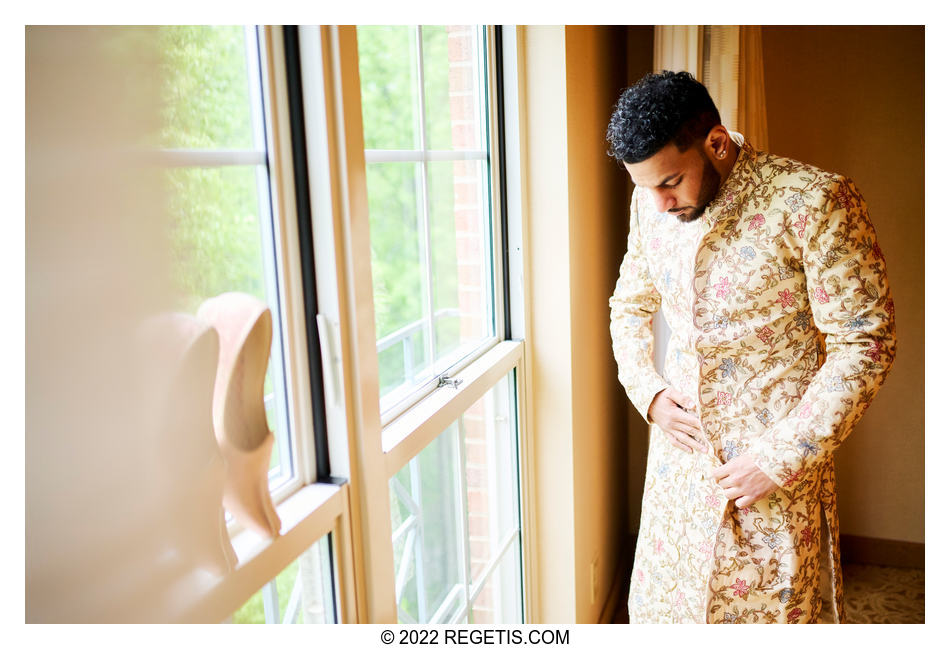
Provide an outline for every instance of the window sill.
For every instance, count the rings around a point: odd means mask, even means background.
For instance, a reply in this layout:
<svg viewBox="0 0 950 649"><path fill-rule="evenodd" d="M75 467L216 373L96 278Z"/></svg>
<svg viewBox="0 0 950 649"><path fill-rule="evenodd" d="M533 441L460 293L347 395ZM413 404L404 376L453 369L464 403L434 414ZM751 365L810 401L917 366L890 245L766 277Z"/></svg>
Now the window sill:
<svg viewBox="0 0 950 649"><path fill-rule="evenodd" d="M382 445L389 479L445 430L492 387L517 365L523 354L523 341L502 341L453 377L462 381L458 389L448 387L436 389L432 394L388 425L382 430Z"/></svg>
<svg viewBox="0 0 950 649"><path fill-rule="evenodd" d="M332 531L343 513L348 493L348 485L312 484L302 488L276 506L281 522L280 534L274 539L262 539L251 531L241 531L232 537L232 544L240 562L232 573L220 578L205 577L187 586L189 597L181 599L183 605L174 622L216 622L222 620L239 608L278 573L321 538Z"/></svg>

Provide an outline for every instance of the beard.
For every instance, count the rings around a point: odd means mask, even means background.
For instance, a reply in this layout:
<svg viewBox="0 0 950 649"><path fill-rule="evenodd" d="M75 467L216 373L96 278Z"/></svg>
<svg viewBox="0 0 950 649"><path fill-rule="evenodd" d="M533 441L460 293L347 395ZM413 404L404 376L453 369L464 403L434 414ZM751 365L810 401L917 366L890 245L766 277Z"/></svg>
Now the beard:
<svg viewBox="0 0 950 649"><path fill-rule="evenodd" d="M673 212L681 222L690 222L695 220L700 217L709 203L715 198L722 181L721 177L704 151L700 151L703 158L703 173L701 183L700 192L695 205L690 207L682 208L682 211Z"/></svg>

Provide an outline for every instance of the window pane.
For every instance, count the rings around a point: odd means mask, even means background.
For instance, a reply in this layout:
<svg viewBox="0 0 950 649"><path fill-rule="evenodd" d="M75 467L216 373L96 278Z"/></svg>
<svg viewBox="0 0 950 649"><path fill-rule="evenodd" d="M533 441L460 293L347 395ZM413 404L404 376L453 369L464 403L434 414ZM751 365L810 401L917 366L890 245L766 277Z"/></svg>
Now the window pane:
<svg viewBox="0 0 950 649"><path fill-rule="evenodd" d="M376 154L367 165L367 174L381 407L385 419L407 404L413 391L450 368L494 334L488 169L487 152L484 160L428 160L418 148L487 151L484 104L483 43L479 26L414 26L403 28L359 28L365 147L414 149L419 161L397 162L398 154ZM409 94L418 103L418 87L399 100L394 90L384 97L381 90L399 76L391 61L378 60L387 42L394 43L394 60L414 62L415 34L421 34L423 52L426 138L419 138L417 113L407 111ZM380 135L383 123L404 133L403 139ZM405 72L405 84L418 83L418 78Z"/></svg>
<svg viewBox="0 0 950 649"><path fill-rule="evenodd" d="M493 332L488 269L488 212L486 208L486 163L482 161L429 162L429 212L435 309L436 355L438 369L444 368L460 358Z"/></svg>
<svg viewBox="0 0 950 649"><path fill-rule="evenodd" d="M466 480L465 484L470 548L469 552L471 583L475 584L491 563L504 550L504 545L518 529L518 480L513 401L511 395L513 381L509 378L502 381L465 412L461 420L465 448Z"/></svg>
<svg viewBox="0 0 950 649"><path fill-rule="evenodd" d="M408 623L436 623L468 618L473 603L468 600L472 588L486 579L478 615L490 615L506 621L521 621L520 532L518 501L518 479L512 374L495 386L389 481L399 622Z"/></svg>
<svg viewBox="0 0 950 649"><path fill-rule="evenodd" d="M415 26L361 26L357 28L364 134L364 146L368 149L420 149L418 107L418 62Z"/></svg>
<svg viewBox="0 0 950 649"><path fill-rule="evenodd" d="M167 171L172 221L172 248L174 263L173 274L181 309L193 314L203 300L227 291L241 291L266 301L265 274L256 168L247 166L216 168L180 168Z"/></svg>
<svg viewBox="0 0 950 649"><path fill-rule="evenodd" d="M436 26L422 26L424 68L427 148L437 150L485 149L479 79L479 44L476 38L478 26Z"/></svg>
<svg viewBox="0 0 950 649"><path fill-rule="evenodd" d="M516 544L510 548L490 576L475 600L470 613L470 622L477 624L523 624L522 600L523 602L520 553Z"/></svg>
<svg viewBox="0 0 950 649"><path fill-rule="evenodd" d="M373 280L381 397L402 386L413 384L416 373L428 365L427 353L430 334L424 320L427 277L425 273L424 225L421 221L420 199L421 163L381 163L367 166Z"/></svg>
<svg viewBox="0 0 950 649"><path fill-rule="evenodd" d="M271 456L272 482L275 486L292 475L290 456L290 437L285 395L279 304L276 293L276 264L272 247L263 245L272 239L268 198L264 197L266 220L260 218L262 202L260 194L263 168L250 166L212 168L178 168L165 171L170 205L173 262L172 275L175 286L176 309L193 315L204 300L231 291L247 293L267 302L272 312L273 336L271 355L264 386L265 406L269 426L277 438ZM275 375L281 379L275 384Z"/></svg>
<svg viewBox="0 0 950 649"><path fill-rule="evenodd" d="M464 582L461 527L462 517L460 491L461 473L459 465L458 426L454 424L390 480L390 493L396 573L398 620L407 623L424 623L435 621L435 612L454 604Z"/></svg>
<svg viewBox="0 0 950 649"><path fill-rule="evenodd" d="M166 26L160 28L162 53L164 114L161 145L168 148L218 149L223 148L252 148L254 144L251 116L248 71L244 28L240 26Z"/></svg>
<svg viewBox="0 0 950 649"><path fill-rule="evenodd" d="M302 623L329 624L335 622L335 618L330 549L330 535L324 537L294 561L273 580L232 615L231 621L235 623Z"/></svg>

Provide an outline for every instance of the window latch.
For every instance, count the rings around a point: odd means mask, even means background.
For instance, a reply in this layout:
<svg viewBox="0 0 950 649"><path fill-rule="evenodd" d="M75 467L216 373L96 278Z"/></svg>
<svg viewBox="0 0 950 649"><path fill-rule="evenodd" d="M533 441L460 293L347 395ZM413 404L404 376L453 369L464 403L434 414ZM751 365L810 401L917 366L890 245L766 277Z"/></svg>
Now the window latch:
<svg viewBox="0 0 950 649"><path fill-rule="evenodd" d="M462 379L458 379L452 380L447 374L439 377L438 383L437 387L442 388L440 387L450 386L457 389L462 382Z"/></svg>

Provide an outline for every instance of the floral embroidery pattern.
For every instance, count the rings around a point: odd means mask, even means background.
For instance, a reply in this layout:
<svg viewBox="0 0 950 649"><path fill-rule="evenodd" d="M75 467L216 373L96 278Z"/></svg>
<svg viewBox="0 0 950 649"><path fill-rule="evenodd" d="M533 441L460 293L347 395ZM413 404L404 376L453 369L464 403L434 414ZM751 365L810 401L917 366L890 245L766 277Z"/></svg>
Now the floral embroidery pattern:
<svg viewBox="0 0 950 649"><path fill-rule="evenodd" d="M883 348L880 341L872 340L869 348L862 353L867 356L876 362L880 361Z"/></svg>
<svg viewBox="0 0 950 649"><path fill-rule="evenodd" d="M730 284L727 278L723 277L717 285L716 284L717 291L716 293L717 297L726 297L731 290Z"/></svg>
<svg viewBox="0 0 950 649"><path fill-rule="evenodd" d="M813 541L811 528L806 527L802 531L802 542L806 547L810 547Z"/></svg>
<svg viewBox="0 0 950 649"><path fill-rule="evenodd" d="M832 392L843 392L845 388L842 376L833 376L828 378L827 391Z"/></svg>
<svg viewBox="0 0 950 649"><path fill-rule="evenodd" d="M726 461L738 456L741 452L741 448L739 444L734 440L727 440L723 448L723 453Z"/></svg>
<svg viewBox="0 0 950 649"><path fill-rule="evenodd" d="M789 487L795 484L801 477L803 472L802 470L798 470L793 472L787 473L782 483L782 487Z"/></svg>
<svg viewBox="0 0 950 649"><path fill-rule="evenodd" d="M799 216L799 217L795 225L797 232L799 238L803 238L805 234L805 230L807 223L807 216L803 214Z"/></svg>
<svg viewBox="0 0 950 649"><path fill-rule="evenodd" d="M803 197L801 193L794 193L784 201L793 212L798 210L804 207L805 202Z"/></svg>
<svg viewBox="0 0 950 649"><path fill-rule="evenodd" d="M849 329L855 329L865 327L871 325L871 322L867 318L863 317L857 317L852 319L845 323L845 326Z"/></svg>
<svg viewBox="0 0 950 649"><path fill-rule="evenodd" d="M789 289L785 289L779 293L780 301L782 307L790 307L795 305L795 299Z"/></svg>
<svg viewBox="0 0 950 649"><path fill-rule="evenodd" d="M732 586L733 591L735 596L738 597L746 598L748 594L750 589L749 585L747 585L745 580L741 580L737 579L735 583Z"/></svg>
<svg viewBox="0 0 950 649"><path fill-rule="evenodd" d="M846 187L842 187L835 193L834 197L838 207L849 208L853 207L854 203L851 196Z"/></svg>
<svg viewBox="0 0 950 649"><path fill-rule="evenodd" d="M631 205L629 245L610 304L610 328L621 384L642 417L658 391L671 386L699 403L703 431L713 448L707 453L683 453L652 425L640 525L629 602L631 622L814 622L819 614L819 568L824 548L831 547L833 607L843 612L832 455L877 393L894 360L895 318L885 268L863 198L849 179L782 157L757 152L734 135L741 148L738 159L716 197L699 218L687 224L658 212L649 193L636 188ZM702 478L722 463L746 453L781 487L766 500L737 510L729 505L716 481ZM652 320L661 307L671 330L662 377L653 364ZM822 528L815 516L823 509L828 528ZM830 531L830 542L817 538L820 528ZM770 567L777 561L782 566L779 579ZM797 244L787 242L790 228Z"/></svg>
<svg viewBox="0 0 950 649"><path fill-rule="evenodd" d="M813 443L807 440L801 440L798 445L803 455L807 455L811 454L818 455L820 448Z"/></svg>
<svg viewBox="0 0 950 649"><path fill-rule="evenodd" d="M811 314L807 311L799 311L795 317L795 323L799 328L804 329L809 329L811 322Z"/></svg>
<svg viewBox="0 0 950 649"><path fill-rule="evenodd" d="M735 378L736 372L734 360L730 358L725 358L727 359L723 359L719 368L723 375L723 378Z"/></svg>
<svg viewBox="0 0 950 649"><path fill-rule="evenodd" d="M772 549L777 548L781 542L781 538L776 532L771 532L763 536L762 541Z"/></svg>

